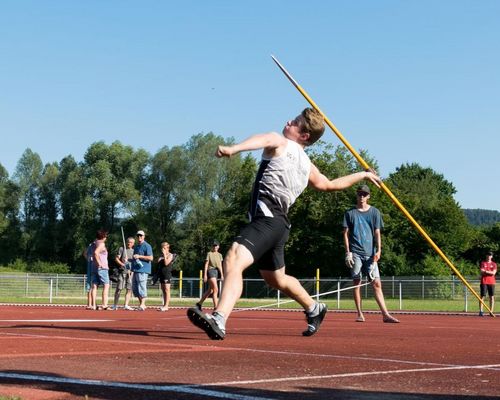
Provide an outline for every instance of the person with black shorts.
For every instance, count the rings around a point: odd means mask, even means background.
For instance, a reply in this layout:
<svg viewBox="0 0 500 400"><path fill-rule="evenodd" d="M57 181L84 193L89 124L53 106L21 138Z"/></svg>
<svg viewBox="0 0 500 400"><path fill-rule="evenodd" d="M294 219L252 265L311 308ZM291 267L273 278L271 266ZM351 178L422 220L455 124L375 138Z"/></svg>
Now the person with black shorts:
<svg viewBox="0 0 500 400"><path fill-rule="evenodd" d="M495 262L493 262L493 252L487 252L485 260L481 262L480 267L481 274L480 293L481 299L484 301L487 293L489 297L489 304L492 315L494 310L494 294L496 281L495 276L497 272L497 266ZM483 317L483 306L482 302L479 303L480 308L479 315Z"/></svg>
<svg viewBox="0 0 500 400"><path fill-rule="evenodd" d="M307 108L299 115L285 124L282 135L275 132L254 135L240 143L228 146L217 146L216 157L229 157L244 151L263 149L262 158L256 177L252 194L249 216L250 222L235 239L227 253L223 265L225 282L219 303L212 314L205 314L196 307L188 309L187 316L193 324L204 331L213 340L223 340L226 334L225 324L242 292L244 270L254 263L258 264L260 273L268 285L284 293L299 303L305 310L307 326L303 336L312 336L317 332L327 311L326 304L315 302L296 278L285 273L284 248L289 235L290 225L287 214L291 206L308 185L318 190L325 191L343 190L365 179L377 185L381 181L373 171L363 171L332 180L327 179L310 160L304 149L319 140L324 131L324 117L318 110Z"/></svg>
<svg viewBox="0 0 500 400"><path fill-rule="evenodd" d="M173 264L176 258L176 254L170 252L170 244L167 242L161 242L161 250L162 256L160 256L157 263L158 271L158 278L161 287L163 300L163 305L159 309L161 312L168 311L170 302L171 283L172 277Z"/></svg>
<svg viewBox="0 0 500 400"><path fill-rule="evenodd" d="M223 259L222 255L219 251L220 243L215 240L212 245L212 249L207 253L204 266L203 279L204 283L208 283L208 287L196 305L196 306L201 312L203 303L210 295L212 298L215 310L218 304L218 285L217 281L220 274L220 279L224 280L222 264Z"/></svg>

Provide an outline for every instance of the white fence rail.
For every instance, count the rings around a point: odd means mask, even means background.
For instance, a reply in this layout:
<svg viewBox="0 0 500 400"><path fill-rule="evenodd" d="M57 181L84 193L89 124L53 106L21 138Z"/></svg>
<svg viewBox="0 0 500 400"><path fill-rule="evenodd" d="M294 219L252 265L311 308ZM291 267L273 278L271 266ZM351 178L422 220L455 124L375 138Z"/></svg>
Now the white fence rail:
<svg viewBox="0 0 500 400"><path fill-rule="evenodd" d="M0 279L0 302L19 302L26 303L36 299L46 301L51 304L61 302L62 300L73 299L79 303L86 297L85 275L29 274L1 274ZM460 280L454 277L442 278L419 276L421 277L382 277L383 288L386 299L397 299L399 303L399 309L403 309L404 301L408 299L425 300L463 300L463 311L468 311L470 301L476 302L475 297L469 293ZM311 295L320 296L325 299L336 301L339 309L341 300L352 299L352 290L341 290L352 286L352 279L340 277L339 278L307 279L300 279L301 283ZM279 303L283 301L280 293L266 285L262 279L244 279L242 298L275 300ZM204 288L203 282L198 278L183 278L182 281L174 278L171 285L173 298L195 298L200 297ZM150 298L161 298L161 291L158 285L150 285L148 289ZM373 293L370 284L362 288L364 298L372 297ZM479 282L477 278L467 278L474 290L479 291ZM114 292L114 285L112 282L109 294L112 299ZM325 296L321 294L333 292Z"/></svg>

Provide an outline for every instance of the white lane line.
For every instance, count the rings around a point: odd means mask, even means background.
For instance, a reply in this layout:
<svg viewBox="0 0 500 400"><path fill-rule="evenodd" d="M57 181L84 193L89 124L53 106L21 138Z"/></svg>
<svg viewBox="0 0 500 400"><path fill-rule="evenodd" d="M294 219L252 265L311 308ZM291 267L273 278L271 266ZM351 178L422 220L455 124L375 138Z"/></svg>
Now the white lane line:
<svg viewBox="0 0 500 400"><path fill-rule="evenodd" d="M316 380L351 377L357 377L375 375L386 375L397 374L442 371L457 370L472 369L494 369L499 368L500 364L495 364L491 365L456 366L435 368L408 369L404 370L375 371L351 373L326 375L310 376L287 377L281 378L275 378L255 380L220 382L208 384L204 386L221 386L244 385L248 385L266 383L286 382L295 381Z"/></svg>
<svg viewBox="0 0 500 400"><path fill-rule="evenodd" d="M204 386L194 385L158 385L140 384L116 382L111 381L93 380L57 377L40 375L35 375L12 373L4 373L0 372L0 378L11 379L15 379L35 381L92 386L96 386L110 388L118 388L155 391L160 392L170 392L183 393L193 395L199 395L224 399L247 400L273 400L269 398L243 395L202 388Z"/></svg>

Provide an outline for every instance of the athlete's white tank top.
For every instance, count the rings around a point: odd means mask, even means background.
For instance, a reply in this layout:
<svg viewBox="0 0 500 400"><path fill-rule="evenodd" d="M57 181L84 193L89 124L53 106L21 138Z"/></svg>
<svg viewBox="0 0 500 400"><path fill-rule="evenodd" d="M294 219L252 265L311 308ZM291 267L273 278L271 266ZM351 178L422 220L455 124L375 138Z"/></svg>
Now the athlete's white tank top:
<svg viewBox="0 0 500 400"><path fill-rule="evenodd" d="M250 212L250 218L257 216L263 216L272 217L283 216L287 221L287 215L290 207L304 190L308 184L311 167L311 161L300 145L293 141L287 139L287 145L283 152L280 156L270 159L262 158L254 185L252 196Z"/></svg>

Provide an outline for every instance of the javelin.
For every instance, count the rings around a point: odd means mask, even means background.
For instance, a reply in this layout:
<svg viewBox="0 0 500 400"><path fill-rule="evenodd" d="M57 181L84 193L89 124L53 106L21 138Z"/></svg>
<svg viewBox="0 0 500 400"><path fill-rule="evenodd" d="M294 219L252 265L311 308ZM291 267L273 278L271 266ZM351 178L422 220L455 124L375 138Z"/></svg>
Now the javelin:
<svg viewBox="0 0 500 400"><path fill-rule="evenodd" d="M122 257L124 260L125 263L126 261L127 263L128 259L126 248L126 245L124 233L123 227L121 225L121 231L123 243L123 252Z"/></svg>
<svg viewBox="0 0 500 400"><path fill-rule="evenodd" d="M380 188L388 195L391 200L414 226L417 230L427 241L430 245L459 278L470 291L489 312L490 316L495 316L490 309L472 287L448 258L434 242L425 231L398 200L386 185L381 180L380 184ZM310 97L298 83L293 78L278 60L271 54L272 59L295 87L311 105L315 109L322 115L326 123L352 154L363 168L367 170L372 168L368 164L350 144Z"/></svg>

